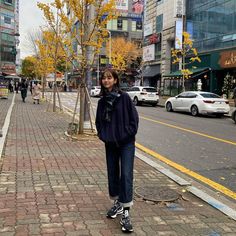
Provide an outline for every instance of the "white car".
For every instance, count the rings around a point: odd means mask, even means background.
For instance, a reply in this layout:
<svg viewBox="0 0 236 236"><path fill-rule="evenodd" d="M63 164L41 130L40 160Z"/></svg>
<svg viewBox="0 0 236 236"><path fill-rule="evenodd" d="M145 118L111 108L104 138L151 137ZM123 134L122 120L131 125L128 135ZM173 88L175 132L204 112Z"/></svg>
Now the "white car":
<svg viewBox="0 0 236 236"><path fill-rule="evenodd" d="M94 97L99 96L101 90L101 86L92 86L90 93L90 95Z"/></svg>
<svg viewBox="0 0 236 236"><path fill-rule="evenodd" d="M174 111L179 111L190 112L193 116L197 116L198 114L215 115L219 117L223 116L224 114L228 114L230 110L229 101L225 99L222 98L216 94L208 92L196 91L188 91L180 94L174 97L169 98L165 103L166 110L169 112Z"/></svg>
<svg viewBox="0 0 236 236"><path fill-rule="evenodd" d="M141 105L142 103L151 104L152 106L156 106L157 105L159 101L159 97L157 89L153 87L145 86L133 86L135 87L131 87L127 92L133 101L135 105Z"/></svg>

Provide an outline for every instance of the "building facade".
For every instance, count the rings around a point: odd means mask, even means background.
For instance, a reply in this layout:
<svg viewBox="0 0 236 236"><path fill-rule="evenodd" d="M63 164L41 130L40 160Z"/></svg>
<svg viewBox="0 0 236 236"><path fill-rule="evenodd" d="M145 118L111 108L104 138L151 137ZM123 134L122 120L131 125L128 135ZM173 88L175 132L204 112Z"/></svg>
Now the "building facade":
<svg viewBox="0 0 236 236"><path fill-rule="evenodd" d="M194 46L198 49L200 57L202 61L198 66L204 68L204 67L209 69L207 73L199 77L205 85L205 89L220 94L221 96L224 79L227 76L231 78L232 88L236 82L236 0L220 0L216 1L208 0L188 0L187 3L187 23L186 21L188 31L192 36L194 40Z"/></svg>
<svg viewBox="0 0 236 236"><path fill-rule="evenodd" d="M160 88L162 91L164 88L165 82L162 75L170 73L172 69L171 58L171 50L174 46L175 38L175 27L177 18L182 17L183 5L184 0L146 0L145 8L144 21L144 31L143 54L143 60L144 64L143 69L143 81L144 85L148 85ZM179 14L178 11L182 11Z"/></svg>
<svg viewBox="0 0 236 236"><path fill-rule="evenodd" d="M1 0L0 3L0 69L1 73L6 74L15 74L16 72L16 61L17 47L16 49L17 40L16 36L19 35L19 0ZM16 18L16 15L16 4L18 4L18 14Z"/></svg>
<svg viewBox="0 0 236 236"><path fill-rule="evenodd" d="M109 34L110 38L122 37L129 41L133 42L141 47L142 43L143 35L143 24L144 0L131 0L133 1L125 0L121 1L116 1L116 8L119 12L119 17L116 19L108 22L107 27L110 33ZM129 66L124 74L121 79L121 85L126 86L132 86L135 82L135 78L137 74L137 69L139 68ZM99 57L99 69L101 73L108 65L109 63L109 56L104 48L103 48ZM95 72L93 78L93 84L98 83L98 78L99 76L96 71L97 80L95 80ZM110 49L112 52L112 44ZM109 39L108 42L109 44Z"/></svg>

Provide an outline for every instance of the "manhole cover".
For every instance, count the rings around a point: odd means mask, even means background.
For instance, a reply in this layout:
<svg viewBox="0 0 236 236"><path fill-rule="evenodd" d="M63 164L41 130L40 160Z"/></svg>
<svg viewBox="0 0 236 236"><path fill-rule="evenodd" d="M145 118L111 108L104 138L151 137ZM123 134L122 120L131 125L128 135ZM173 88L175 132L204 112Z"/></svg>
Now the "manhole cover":
<svg viewBox="0 0 236 236"><path fill-rule="evenodd" d="M137 196L142 198L145 200L147 200L155 202L169 202L174 201L178 199L180 195L178 193L171 189L166 187L147 186L146 186L144 187L137 187L135 190L135 192Z"/></svg>

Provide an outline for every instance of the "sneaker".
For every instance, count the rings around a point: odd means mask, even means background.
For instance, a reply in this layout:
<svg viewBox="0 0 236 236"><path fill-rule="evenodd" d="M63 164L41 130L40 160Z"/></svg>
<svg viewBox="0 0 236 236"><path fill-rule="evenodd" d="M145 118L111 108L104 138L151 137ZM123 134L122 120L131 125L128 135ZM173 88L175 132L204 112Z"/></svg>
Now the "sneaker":
<svg viewBox="0 0 236 236"><path fill-rule="evenodd" d="M107 217L110 218L114 219L114 217L115 219L117 215L122 214L123 210L123 207L117 199L116 201L115 199L114 204L111 208L107 213Z"/></svg>
<svg viewBox="0 0 236 236"><path fill-rule="evenodd" d="M129 214L129 211L127 210L125 210L122 215L122 217L120 221L120 223L122 226L122 231L128 233L134 232L133 231L133 229Z"/></svg>

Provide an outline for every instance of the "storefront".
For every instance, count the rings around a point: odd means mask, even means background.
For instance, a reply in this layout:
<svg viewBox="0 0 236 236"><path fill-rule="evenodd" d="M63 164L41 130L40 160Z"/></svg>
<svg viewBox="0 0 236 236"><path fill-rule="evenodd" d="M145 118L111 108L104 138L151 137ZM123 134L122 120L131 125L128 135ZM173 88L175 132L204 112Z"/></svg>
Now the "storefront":
<svg viewBox="0 0 236 236"><path fill-rule="evenodd" d="M197 90L197 82L200 78L203 85L202 86L202 91L209 91L220 95L224 94L222 90L226 76L230 76L232 87L234 87L236 82L236 48L233 49L221 50L198 55L200 56L201 62L194 65L198 68L192 70L193 74L189 78L188 80L185 80L185 86L186 90ZM173 96L181 92L182 84L182 76L180 71L177 71L163 76L163 95L169 96Z"/></svg>
<svg viewBox="0 0 236 236"><path fill-rule="evenodd" d="M160 87L161 79L160 68L160 64L155 64L157 65L148 65L144 67L143 74L142 73L143 79L143 84L144 86L148 86L155 87L155 88Z"/></svg>

